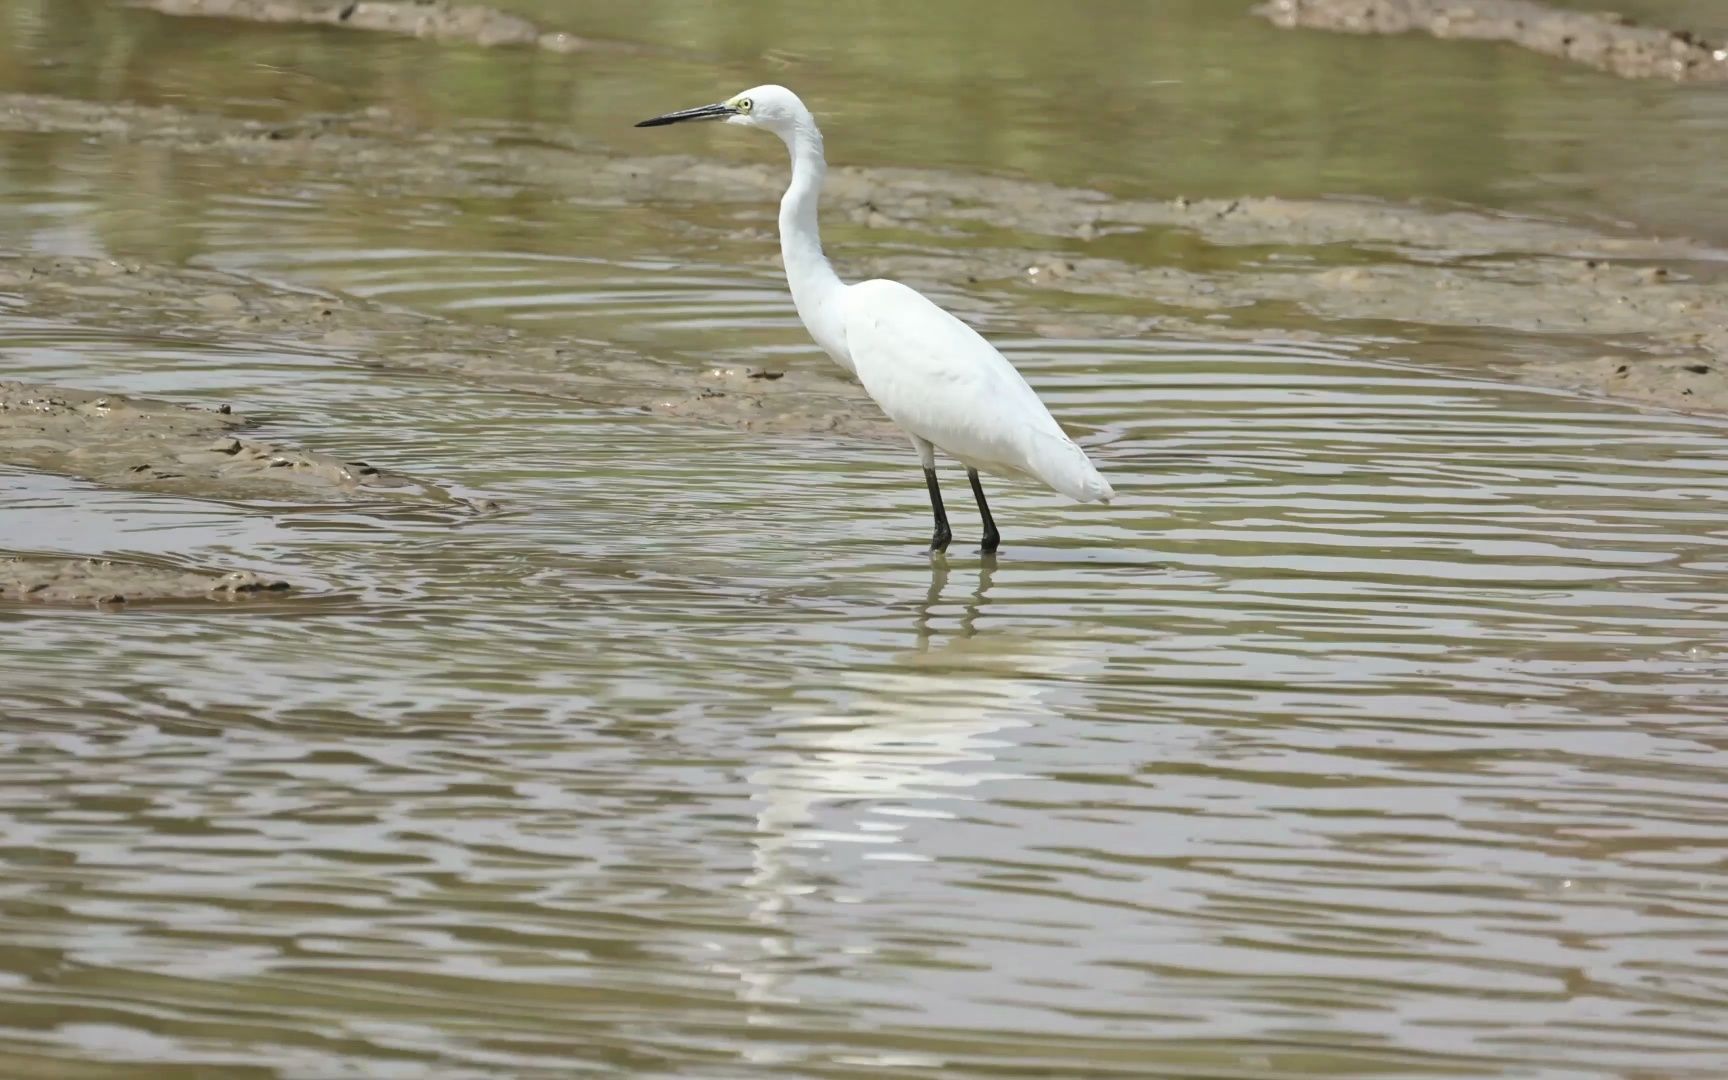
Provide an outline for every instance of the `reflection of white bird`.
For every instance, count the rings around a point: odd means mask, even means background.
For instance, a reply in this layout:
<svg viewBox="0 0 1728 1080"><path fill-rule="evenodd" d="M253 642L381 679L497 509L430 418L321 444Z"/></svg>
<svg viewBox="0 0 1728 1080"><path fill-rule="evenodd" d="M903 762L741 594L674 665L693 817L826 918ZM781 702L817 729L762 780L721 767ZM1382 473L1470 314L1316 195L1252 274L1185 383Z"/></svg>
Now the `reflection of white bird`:
<svg viewBox="0 0 1728 1080"><path fill-rule="evenodd" d="M776 711L776 750L748 775L758 810L753 869L741 887L753 905L748 917L769 932L758 941L759 953L715 966L740 978L743 998L754 1003L796 1000L794 967L782 962L822 943L802 940L796 899L830 890L847 891L860 885L841 853L850 851L863 861L928 861L931 856L916 849L931 830L920 825L954 816L954 805L982 799L981 787L1027 776L996 764L999 757L1012 757L1015 743L1005 733L1061 715L1058 694L1079 674L1103 662L1096 651L1069 640L977 633L974 626L986 604L992 576L987 561L951 632L932 629L931 619L949 576L939 560L914 625L916 650L895 655L890 663L841 673L831 708L790 706Z"/></svg>
<svg viewBox="0 0 1728 1080"><path fill-rule="evenodd" d="M753 869L741 886L752 905L748 918L765 929L757 955L739 955L716 967L740 978L743 998L753 1003L798 1001L798 967L785 961L833 947L800 916L799 898L852 893L867 881L854 862L929 862L944 830L932 824L955 816L962 804L987 800L990 785L1029 778L1007 764L1018 756L1010 732L1062 715L1061 692L1076 675L1103 662L1078 642L1005 635L969 635L964 631L937 646L921 635L918 651L896 657L893 669L875 666L842 675L833 710L786 708L775 719L777 751L748 775L759 807Z"/></svg>
<svg viewBox="0 0 1728 1080"><path fill-rule="evenodd" d="M1041 400L1011 364L971 328L905 284L878 279L847 286L836 276L821 248L816 204L826 168L821 135L811 114L796 95L781 86L764 85L719 103L670 113L639 123L639 128L708 119L768 129L785 141L792 158L792 180L781 202L779 221L784 266L798 313L813 338L839 365L854 373L888 417L909 433L923 467L936 524L930 550L942 551L952 539L934 467L934 449L939 448L964 463L983 521L983 551L995 551L1000 540L979 480L979 469L997 474L1029 476L1081 502L1111 499L1114 490L1052 417Z"/></svg>

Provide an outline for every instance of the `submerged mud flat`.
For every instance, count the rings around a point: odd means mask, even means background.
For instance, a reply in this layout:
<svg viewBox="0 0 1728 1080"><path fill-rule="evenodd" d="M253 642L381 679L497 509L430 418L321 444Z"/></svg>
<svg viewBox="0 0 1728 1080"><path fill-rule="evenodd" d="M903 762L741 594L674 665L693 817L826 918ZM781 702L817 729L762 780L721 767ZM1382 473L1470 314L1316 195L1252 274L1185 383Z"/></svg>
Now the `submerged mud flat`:
<svg viewBox="0 0 1728 1080"><path fill-rule="evenodd" d="M1642 26L1617 13L1561 10L1530 0L1269 0L1253 10L1278 27L1316 29L1357 34L1426 33L1438 38L1506 42L1623 77L1711 83L1728 83L1728 44L1704 40L1689 31Z"/></svg>
<svg viewBox="0 0 1728 1080"><path fill-rule="evenodd" d="M662 361L616 344L541 337L516 328L442 318L432 314L325 293L284 289L225 272L87 258L0 257L0 293L16 295L30 313L90 324L142 323L176 335L215 341L233 338L279 342L351 363L441 374L491 386L562 398L589 405L639 409L721 426L784 434L837 433L867 438L892 438L893 430L859 388L836 374L717 364L696 369ZM304 478L326 477L333 488L387 486L393 478L343 471L343 462L302 466Z"/></svg>
<svg viewBox="0 0 1728 1080"><path fill-rule="evenodd" d="M129 560L81 559L25 555L0 555L0 602L57 605L96 605L113 608L129 604L174 601L232 601L288 593L292 587L288 581L248 571L219 572L183 569Z"/></svg>
<svg viewBox="0 0 1728 1080"><path fill-rule="evenodd" d="M1551 358L1508 360L1489 354L1478 362L1521 380L1694 412L1728 413L1728 290L1722 282L1650 265L1630 266L1549 254L1447 266L1387 263L1302 272L1257 269L1216 276L1173 270L1151 273L1113 260L1081 259L1035 262L1028 270L1053 288L1112 297L1131 296L1172 308L1246 309L1262 303L1283 302L1365 326L1415 325L1495 330L1549 339ZM1004 252L986 273L1003 277L1015 259ZM1578 359L1578 350L1603 354Z"/></svg>

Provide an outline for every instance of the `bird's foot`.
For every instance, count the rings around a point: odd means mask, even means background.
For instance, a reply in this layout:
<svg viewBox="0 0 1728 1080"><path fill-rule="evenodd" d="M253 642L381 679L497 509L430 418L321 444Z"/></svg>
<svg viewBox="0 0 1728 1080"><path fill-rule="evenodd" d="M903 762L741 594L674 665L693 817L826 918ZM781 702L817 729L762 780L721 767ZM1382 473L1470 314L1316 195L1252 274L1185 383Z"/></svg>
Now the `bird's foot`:
<svg viewBox="0 0 1728 1080"><path fill-rule="evenodd" d="M990 555L996 552L1000 544L1000 533L992 529L983 535L980 551L983 554Z"/></svg>
<svg viewBox="0 0 1728 1080"><path fill-rule="evenodd" d="M932 554L944 553L952 538L951 532L947 530L940 530L933 534L928 551Z"/></svg>

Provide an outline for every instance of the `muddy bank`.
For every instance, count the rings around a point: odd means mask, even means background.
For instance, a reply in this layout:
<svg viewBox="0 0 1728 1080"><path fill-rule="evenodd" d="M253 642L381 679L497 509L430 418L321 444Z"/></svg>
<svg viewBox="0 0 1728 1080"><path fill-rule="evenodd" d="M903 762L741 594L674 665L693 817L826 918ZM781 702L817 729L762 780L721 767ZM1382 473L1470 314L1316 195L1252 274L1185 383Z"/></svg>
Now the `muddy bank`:
<svg viewBox="0 0 1728 1080"><path fill-rule="evenodd" d="M240 415L127 396L0 380L0 462L74 476L111 486L235 500L382 499L398 498L444 502L454 501L436 488L366 464L232 434L248 422Z"/></svg>
<svg viewBox="0 0 1728 1080"><path fill-rule="evenodd" d="M1548 367L1612 356L1617 364L1650 365L1649 379L1605 378L1590 391L1695 411L1728 411L1719 375L1728 357L1728 253L1686 239L1617 234L1575 224L1464 210L1350 200L1130 200L1028 181L910 169L835 168L824 201L844 274L895 276L921 287L969 286L961 306L1013 302L1032 325L1215 338L1289 334L1290 327L1327 319L1328 332L1370 339L1396 356L1400 337L1419 342L1437 329L1476 328L1534 337L1517 348L1518 360L1482 354L1475 366L1548 383ZM183 280L183 272L142 268L139 290L118 298L24 283L30 301L82 317L138 311L190 333L280 334L364 362L435 371L507 387L769 431L897 437L858 389L824 367L773 372L700 368L604 343L563 341L345 301L263 291L242 281ZM633 156L516 138L412 129L379 111L313 119L296 128L179 110L0 95L0 129L70 132L221 157L251 166L308 170L358 189L446 199L535 189L577 206L662 205L671 228L689 205L693 235L725 230L750 239L764 269L774 267L773 207L785 180L783 163L729 164L683 157ZM1202 273L1163 266L1158 249L1172 233L1214 248ZM1062 299L1074 295L1134 300L1132 318ZM714 204L748 208L716 226ZM211 292L235 293L239 302L194 300ZM996 235L1014 246L978 246Z"/></svg>
<svg viewBox="0 0 1728 1080"><path fill-rule="evenodd" d="M1690 412L1728 413L1728 371L1722 363L1707 363L1684 357L1633 358L1618 354L1579 360L1559 360L1526 366L1521 375L1529 382L1589 395L1637 400Z"/></svg>
<svg viewBox="0 0 1728 1080"><path fill-rule="evenodd" d="M1550 359L1482 355L1481 365L1518 379L1693 412L1728 413L1728 284L1713 267L1709 279L1656 265L1621 265L1603 260L1531 256L1438 266L1389 262L1299 272L1250 267L1227 274L1199 274L1175 269L1153 270L1101 258L1042 258L1028 264L1022 252L975 254L971 269L984 280L1020 276L1041 288L1113 298L1133 297L1176 315L1142 324L1148 329L1206 332L1180 313L1198 310L1239 314L1246 321L1276 325L1278 304L1286 304L1350 324L1360 334L1400 335L1417 326L1513 332L1543 342ZM906 273L929 272L911 260L892 260Z"/></svg>
<svg viewBox="0 0 1728 1080"><path fill-rule="evenodd" d="M1359 34L1426 33L1439 38L1499 41L1583 64L1621 77L1721 83L1728 82L1728 44L1706 41L1688 31L1641 26L1618 13L1557 10L1532 0L1271 0L1252 10L1281 28L1307 28Z"/></svg>
<svg viewBox="0 0 1728 1080"><path fill-rule="evenodd" d="M287 594L291 588L288 582L248 571L222 572L180 569L136 561L77 559L35 555L0 555L0 602L59 605L95 605L111 609L138 603L199 600L230 601Z"/></svg>
<svg viewBox="0 0 1728 1080"><path fill-rule="evenodd" d="M565 32L544 29L524 18L486 6L409 0L128 0L129 5L173 16L189 16L284 24L310 24L391 33L440 42L493 46L527 46L565 54L593 47L596 43Z"/></svg>

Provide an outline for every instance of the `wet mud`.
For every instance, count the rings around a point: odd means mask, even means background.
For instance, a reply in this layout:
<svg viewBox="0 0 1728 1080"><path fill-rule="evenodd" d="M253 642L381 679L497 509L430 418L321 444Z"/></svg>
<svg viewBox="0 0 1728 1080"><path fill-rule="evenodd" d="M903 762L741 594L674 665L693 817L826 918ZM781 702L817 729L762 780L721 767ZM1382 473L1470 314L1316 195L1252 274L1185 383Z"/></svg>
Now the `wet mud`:
<svg viewBox="0 0 1728 1080"><path fill-rule="evenodd" d="M204 17L264 23L309 24L397 34L434 41L488 46L524 46L569 54L598 44L565 32L544 29L523 17L482 5L408 0L128 0L130 6L152 10L166 15Z"/></svg>
<svg viewBox="0 0 1728 1080"><path fill-rule="evenodd" d="M0 462L72 476L111 486L221 499L282 501L378 499L453 502L439 489L358 461L342 461L328 455L233 434L248 422L240 415L117 394L0 380Z"/></svg>
<svg viewBox="0 0 1728 1080"><path fill-rule="evenodd" d="M1276 325L1280 303L1348 325L1357 333L1402 336L1438 328L1479 329L1530 336L1530 346L1513 357L1484 353L1475 364L1520 380L1691 412L1728 414L1728 286L1722 267L1681 263L1689 272L1640 259L1629 264L1599 258L1544 254L1487 257L1445 265L1385 261L1319 270L1244 268L1225 274L1203 274L1175 269L1151 270L1114 260L1084 257L1025 260L1022 253L1008 251L978 257L972 269L983 280L1021 276L1043 288L1114 298L1133 297L1175 314L1141 323L1141 329L1216 335L1220 332L1180 313L1198 310L1238 313L1245 321ZM908 263L898 269L917 274L921 268Z"/></svg>
<svg viewBox="0 0 1728 1080"><path fill-rule="evenodd" d="M96 606L113 609L132 604L178 601L235 601L288 594L292 587L287 581L249 571L223 572L177 568L138 561L68 558L24 554L0 556L0 603L44 605Z"/></svg>
<svg viewBox="0 0 1728 1080"><path fill-rule="evenodd" d="M683 417L711 424L779 434L836 433L867 438L899 438L859 387L838 374L732 365L691 366L659 360L607 342L551 340L508 327L468 322L334 295L288 290L223 272L85 258L0 257L0 296L17 296L29 313L87 325L134 324L194 340L272 342L364 366L440 374L482 385L558 398L587 406L628 409ZM242 449L231 455L224 475L255 495L254 480L266 479L354 495L411 495L448 500L436 487L353 463L238 438ZM186 462L166 461L162 470L183 473ZM149 482L153 469L136 473L133 482ZM112 433L91 430L89 435L109 440ZM184 449L194 463L202 448Z"/></svg>
<svg viewBox="0 0 1728 1080"><path fill-rule="evenodd" d="M1531 0L1271 0L1252 10L1277 26L1362 34L1426 33L1438 38L1505 42L1628 78L1650 78L1689 82L1728 83L1728 43L1707 41L1692 32L1643 26L1615 12L1559 10Z"/></svg>
<svg viewBox="0 0 1728 1080"><path fill-rule="evenodd" d="M1685 357L1628 358L1617 354L1579 360L1557 360L1529 366L1523 373L1528 382L1595 396L1633 399L1685 411L1728 413L1728 365Z"/></svg>

